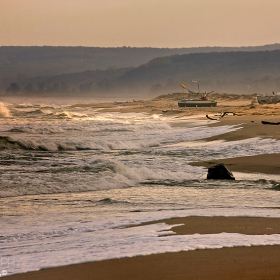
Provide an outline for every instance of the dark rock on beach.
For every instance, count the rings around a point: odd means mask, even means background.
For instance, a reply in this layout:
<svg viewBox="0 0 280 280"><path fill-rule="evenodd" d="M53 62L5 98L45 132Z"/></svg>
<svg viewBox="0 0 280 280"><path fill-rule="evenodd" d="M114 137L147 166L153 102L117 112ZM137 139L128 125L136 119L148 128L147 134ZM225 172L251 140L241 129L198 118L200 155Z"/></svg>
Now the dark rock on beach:
<svg viewBox="0 0 280 280"><path fill-rule="evenodd" d="M235 178L231 172L231 171L228 170L226 166L222 163L223 164L218 164L209 168L208 169L207 179L225 180L235 180Z"/></svg>

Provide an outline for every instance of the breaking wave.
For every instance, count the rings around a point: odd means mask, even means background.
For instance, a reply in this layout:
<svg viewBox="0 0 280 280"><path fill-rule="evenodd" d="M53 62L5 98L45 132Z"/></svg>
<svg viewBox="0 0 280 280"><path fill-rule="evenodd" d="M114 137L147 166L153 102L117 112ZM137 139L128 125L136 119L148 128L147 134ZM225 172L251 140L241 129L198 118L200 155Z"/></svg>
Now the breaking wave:
<svg viewBox="0 0 280 280"><path fill-rule="evenodd" d="M50 166L46 164L45 166L37 166L37 172L35 169L30 173L29 167L24 165L18 165L17 170L13 164L14 172L6 172L2 174L2 185L0 188L0 197L6 197L28 195L47 194L75 192L75 193L82 192L93 191L128 188L132 187L136 187L148 181L160 182L164 183L167 178L174 181L181 181L183 178L191 180L201 178L199 171L196 175L192 173L190 174L182 171L174 172L163 169L158 170L155 172L146 166L140 167L131 167L120 162L110 160L98 159L93 160L93 161L83 165L79 162L73 165L59 164ZM10 170L9 166L2 167ZM111 201L103 201L108 203Z"/></svg>
<svg viewBox="0 0 280 280"><path fill-rule="evenodd" d="M84 150L97 149L92 147L90 147L79 143L63 142L65 143L61 142L62 143L50 141L47 139L39 141L24 139L19 140L15 140L8 136L0 136L0 150L11 149L35 150L42 151L55 151L80 150Z"/></svg>
<svg viewBox="0 0 280 280"><path fill-rule="evenodd" d="M11 117L11 114L9 109L5 106L3 102L0 102L0 117Z"/></svg>
<svg viewBox="0 0 280 280"><path fill-rule="evenodd" d="M36 134L51 134L62 133L65 131L61 128L57 127L44 127L36 126L38 127L32 126L16 126L7 131L8 132L19 133Z"/></svg>
<svg viewBox="0 0 280 280"><path fill-rule="evenodd" d="M32 127L14 127L8 131L12 133L17 133L17 136L22 135L22 138L15 139L10 136L0 136L0 150L13 149L33 150L44 151L72 151L91 150L114 151L139 150L151 147L157 147L161 142L157 139L152 139L145 142L140 139L135 140L125 139L111 141L113 140L98 138L100 139L93 139L89 137L82 140L81 139L69 138L64 134L62 128L57 128L52 127L48 128ZM38 134L43 135L45 133L46 137L37 138ZM57 135L53 138L47 136L47 135Z"/></svg>

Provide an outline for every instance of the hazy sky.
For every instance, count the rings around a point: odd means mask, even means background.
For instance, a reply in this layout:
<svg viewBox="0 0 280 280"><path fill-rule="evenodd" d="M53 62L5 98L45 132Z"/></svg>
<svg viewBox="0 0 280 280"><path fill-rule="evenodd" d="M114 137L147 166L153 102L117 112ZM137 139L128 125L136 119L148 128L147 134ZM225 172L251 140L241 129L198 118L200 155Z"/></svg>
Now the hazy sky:
<svg viewBox="0 0 280 280"><path fill-rule="evenodd" d="M84 46L117 47L125 46L138 47L187 47L210 46L251 46L280 43L280 0L0 0L0 46L14 45L19 46L41 45L62 46Z"/></svg>

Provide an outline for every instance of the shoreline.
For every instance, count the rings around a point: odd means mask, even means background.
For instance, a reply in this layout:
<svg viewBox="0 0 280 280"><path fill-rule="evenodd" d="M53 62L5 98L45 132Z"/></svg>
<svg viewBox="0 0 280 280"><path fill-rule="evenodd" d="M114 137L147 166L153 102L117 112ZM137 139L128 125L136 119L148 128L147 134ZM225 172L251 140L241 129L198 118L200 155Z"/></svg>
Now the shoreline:
<svg viewBox="0 0 280 280"><path fill-rule="evenodd" d="M214 249L203 249L186 251L138 256L76 264L50 268L8 276L7 279L16 280L25 280L38 279L43 280L51 279L55 280L66 279L72 280L77 279L101 279L105 280L114 279L126 280L131 279L204 279L210 280L239 279L254 280L267 279L274 280L279 279L280 271L280 245L262 245L264 246L237 247ZM280 218L242 217L183 217L151 222L152 223L164 222L168 224L184 224L171 229L178 235L193 234L197 233L202 234L207 234L223 232L231 232L251 235L276 234L280 234Z"/></svg>

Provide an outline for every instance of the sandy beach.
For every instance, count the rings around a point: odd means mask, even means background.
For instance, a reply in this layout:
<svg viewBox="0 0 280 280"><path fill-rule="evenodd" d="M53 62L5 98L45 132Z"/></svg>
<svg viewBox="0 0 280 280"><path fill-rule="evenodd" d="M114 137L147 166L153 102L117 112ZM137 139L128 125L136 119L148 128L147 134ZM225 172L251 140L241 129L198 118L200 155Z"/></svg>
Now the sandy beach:
<svg viewBox="0 0 280 280"><path fill-rule="evenodd" d="M250 247L241 247L214 249L205 249L174 253L168 253L109 260L59 267L9 276L6 279L54 279L146 279L222 279L238 279L255 280L264 279L275 280L280 278L280 246L254 246ZM229 96L221 95L213 96L218 102L218 106L211 108L181 108L177 106L178 95L168 95L148 101L120 102L101 104L77 104L76 107L89 106L93 108L99 108L103 111L140 112L151 114L160 114L177 119L179 123L184 116L197 116L206 120L206 115L217 118L225 112L235 113L226 115L217 122L209 120L208 125L214 129L220 125L234 125L241 126L239 130L205 139L203 141L214 141L218 140L233 141L254 137L280 139L280 125L270 124L263 124L262 121L280 123L280 104L259 105L254 102L255 96ZM226 217L184 217L158 221L153 223L163 222L169 224L182 224L171 229L176 235L197 234L207 234L228 232L250 235L263 235L280 234L280 218ZM207 168L218 163L224 163L231 171L264 173L269 174L280 174L280 154L265 154L263 155L222 159L206 162L197 162L187 163L196 166L203 166Z"/></svg>

